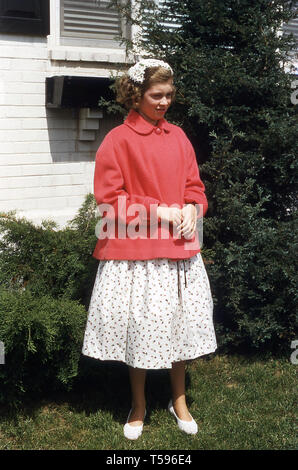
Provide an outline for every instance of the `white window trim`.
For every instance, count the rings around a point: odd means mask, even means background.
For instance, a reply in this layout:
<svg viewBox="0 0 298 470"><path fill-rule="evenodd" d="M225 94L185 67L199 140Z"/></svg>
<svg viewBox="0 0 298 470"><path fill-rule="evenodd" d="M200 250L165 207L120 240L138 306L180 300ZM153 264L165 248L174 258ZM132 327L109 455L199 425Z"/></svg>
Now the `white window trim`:
<svg viewBox="0 0 298 470"><path fill-rule="evenodd" d="M90 62L126 63L133 61L132 57L128 57L125 51L125 46L117 46L117 44L109 41L99 40L79 38L78 40L70 38L62 37L60 34L60 26L61 22L60 13L61 9L60 0L50 0L50 33L48 37L48 42L49 56L51 60L61 61ZM133 30L130 34L134 34Z"/></svg>

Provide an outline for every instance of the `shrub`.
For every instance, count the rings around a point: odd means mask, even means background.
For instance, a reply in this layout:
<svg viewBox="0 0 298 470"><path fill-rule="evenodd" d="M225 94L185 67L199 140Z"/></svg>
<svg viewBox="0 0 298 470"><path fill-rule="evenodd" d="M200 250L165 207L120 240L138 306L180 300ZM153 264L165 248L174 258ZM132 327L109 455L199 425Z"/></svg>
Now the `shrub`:
<svg viewBox="0 0 298 470"><path fill-rule="evenodd" d="M0 292L0 341L4 342L5 352L5 364L0 365L0 404L17 405L24 397L47 390L64 389L69 389L78 373L78 366L81 350L86 319L86 310L79 302L67 299L55 299L48 295L43 295L35 298L30 290L16 291L8 290L1 287Z"/></svg>
<svg viewBox="0 0 298 470"><path fill-rule="evenodd" d="M31 291L36 297L48 294L55 298L67 298L80 301L87 307L90 297L96 272L98 261L91 256L96 243L95 226L98 219L95 214L96 202L93 194L88 194L76 217L72 220L62 229L58 231L56 222L48 220L43 221L41 226L36 226L30 221L24 218L18 218L14 212L2 213L0 219L0 285L10 289L17 289L24 288Z"/></svg>
<svg viewBox="0 0 298 470"><path fill-rule="evenodd" d="M297 248L293 240L293 233L296 229L297 219L287 222L277 222L260 218L250 222L246 240L229 241L225 244L219 241L216 244L217 249L212 258L213 262L207 267L216 303L215 309L216 327L221 346L227 351L256 352L269 352L273 354L290 356L291 341L296 339L296 314L297 296L296 277L297 267L296 254Z"/></svg>

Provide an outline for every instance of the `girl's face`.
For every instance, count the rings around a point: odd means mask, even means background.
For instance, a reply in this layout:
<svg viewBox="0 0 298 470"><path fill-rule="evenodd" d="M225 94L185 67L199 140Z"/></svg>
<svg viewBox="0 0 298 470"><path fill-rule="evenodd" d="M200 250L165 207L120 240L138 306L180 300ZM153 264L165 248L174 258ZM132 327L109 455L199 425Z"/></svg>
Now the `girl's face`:
<svg viewBox="0 0 298 470"><path fill-rule="evenodd" d="M138 110L143 117L150 122L155 125L159 119L163 118L171 103L173 94L172 79L170 79L166 82L163 82L152 85L144 94L140 102L139 103Z"/></svg>

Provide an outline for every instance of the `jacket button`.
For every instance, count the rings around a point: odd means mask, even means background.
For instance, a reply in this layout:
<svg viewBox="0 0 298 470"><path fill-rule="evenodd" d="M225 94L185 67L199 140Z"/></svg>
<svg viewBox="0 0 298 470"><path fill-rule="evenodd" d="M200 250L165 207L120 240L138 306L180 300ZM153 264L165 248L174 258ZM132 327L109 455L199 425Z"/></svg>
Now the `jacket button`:
<svg viewBox="0 0 298 470"><path fill-rule="evenodd" d="M156 128L155 131L158 135L159 134L161 133L161 129L160 128Z"/></svg>

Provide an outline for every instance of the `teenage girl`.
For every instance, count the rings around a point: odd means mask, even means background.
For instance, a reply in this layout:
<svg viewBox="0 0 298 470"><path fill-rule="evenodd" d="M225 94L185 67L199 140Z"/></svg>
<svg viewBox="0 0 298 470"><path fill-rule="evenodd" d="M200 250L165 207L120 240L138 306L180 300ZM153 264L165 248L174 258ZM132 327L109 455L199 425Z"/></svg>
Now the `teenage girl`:
<svg viewBox="0 0 298 470"><path fill-rule="evenodd" d="M197 434L197 424L188 411L185 396L185 361L216 351L217 346L213 322L213 303L209 281L201 255L197 229L198 218L204 216L208 206L193 147L182 129L178 126L169 123L164 117L175 96L172 68L164 61L153 59L142 59L117 80L117 98L129 111L124 123L114 128L106 135L97 152L94 179L94 193L102 219L97 243L92 256L100 260L90 302L82 354L101 360L116 360L128 364L132 397L131 407L124 429L124 435L129 439L137 439L142 433L146 410L145 387L146 369L170 369L172 396L167 409L175 416L179 428L189 434Z"/></svg>

